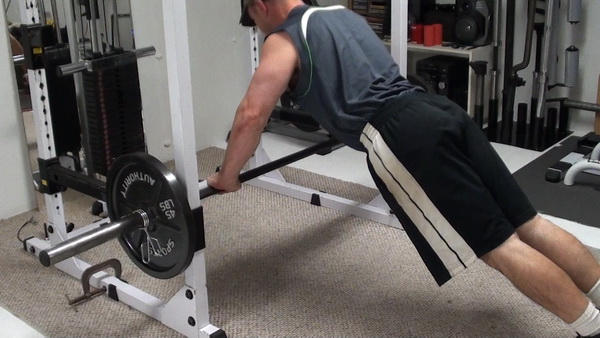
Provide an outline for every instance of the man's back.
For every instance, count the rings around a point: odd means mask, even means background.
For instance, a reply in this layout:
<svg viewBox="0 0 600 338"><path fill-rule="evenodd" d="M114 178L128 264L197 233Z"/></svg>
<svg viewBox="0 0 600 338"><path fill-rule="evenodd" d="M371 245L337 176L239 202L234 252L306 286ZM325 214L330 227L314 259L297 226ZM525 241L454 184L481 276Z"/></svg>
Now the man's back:
<svg viewBox="0 0 600 338"><path fill-rule="evenodd" d="M399 73L399 68L382 42L362 17L351 11L339 6L321 8L317 7L299 6L292 10L287 20L274 31L285 30L292 38L300 56L300 66L298 84L287 95L304 110L312 114L317 121L337 138L355 149L363 149L358 138L367 121L375 115L388 102L404 92L417 89Z"/></svg>

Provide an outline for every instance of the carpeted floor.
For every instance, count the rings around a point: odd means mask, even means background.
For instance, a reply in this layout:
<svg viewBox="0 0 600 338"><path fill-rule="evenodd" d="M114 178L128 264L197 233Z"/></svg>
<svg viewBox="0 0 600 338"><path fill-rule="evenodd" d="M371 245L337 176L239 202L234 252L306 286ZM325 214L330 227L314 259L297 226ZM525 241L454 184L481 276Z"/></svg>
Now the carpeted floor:
<svg viewBox="0 0 600 338"><path fill-rule="evenodd" d="M250 186L234 194L219 195L203 200L205 210L207 278L211 323L225 331L229 337L575 337L574 333L562 322L517 292L503 276L479 262L440 288L429 274L403 231ZM102 296L77 307L70 307L66 300L82 293L79 282L56 269L42 267L35 257L24 251L17 237L20 227L25 224L19 237L42 236L46 212L40 195L40 208L0 222L1 277L0 305L49 337L179 337L178 333L123 304ZM168 280L156 280L146 275L133 265L115 240L80 255L87 262L96 263L112 257L120 258L124 269L123 276L129 283L163 299L168 299L182 284L181 276ZM288 181L363 202L369 201L377 193L373 189L291 168L283 168L282 172ZM72 191L64 193L66 219L79 227L97 219L88 212L93 199ZM199 152L199 177L206 177L220 162L224 152L216 147Z"/></svg>
<svg viewBox="0 0 600 338"><path fill-rule="evenodd" d="M211 323L225 331L229 337L575 337L574 333L562 322L517 292L503 276L480 262L440 288L430 276L404 231L246 185L235 194L217 195L203 200L205 218L207 278ZM42 267L34 256L23 250L20 240L32 236L43 237L43 224L47 217L42 195L38 195L40 208L0 221L0 249L3 254L0 264L0 305L48 337L177 337L181 335L124 304L102 296L76 307L69 306L66 300L82 294L80 282L56 269ZM167 280L156 280L140 271L128 258L115 239L79 256L91 264L115 257L123 263L123 278L133 285L164 300L169 299L183 284L182 276ZM361 202L368 202L378 193L373 189L297 169L285 167L281 171L287 181ZM89 211L94 200L77 192L67 190L64 194L66 220L80 227L97 220ZM198 158L199 177L206 177L222 162L223 149L210 148L200 152ZM35 135L28 133L32 162L35 169ZM24 113L25 125L33 125L31 114ZM600 257L600 251L594 250L595 256Z"/></svg>

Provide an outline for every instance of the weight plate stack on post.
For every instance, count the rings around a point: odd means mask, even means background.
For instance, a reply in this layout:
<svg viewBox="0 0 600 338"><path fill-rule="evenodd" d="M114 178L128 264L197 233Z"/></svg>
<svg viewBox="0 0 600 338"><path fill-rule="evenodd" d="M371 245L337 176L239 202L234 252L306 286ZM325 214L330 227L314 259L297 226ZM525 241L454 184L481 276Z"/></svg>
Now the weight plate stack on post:
<svg viewBox="0 0 600 338"><path fill-rule="evenodd" d="M102 175L106 175L115 158L125 154L145 151L145 141L143 129L141 99L139 84L138 69L134 52L128 52L115 56L110 57L126 60L114 67L103 67L103 59L92 60L94 70L90 72L83 72L83 81L86 105L86 113L88 121L88 132L94 172Z"/></svg>
<svg viewBox="0 0 600 338"><path fill-rule="evenodd" d="M119 157L113 164L107 178L108 206L110 219L114 222L136 210L142 210L148 215L149 225L123 234L118 239L128 255L139 268L155 278L166 279L174 277L183 272L190 264L196 249L196 228L192 211L188 202L185 188L167 168L164 164L155 158L145 153L133 153Z"/></svg>

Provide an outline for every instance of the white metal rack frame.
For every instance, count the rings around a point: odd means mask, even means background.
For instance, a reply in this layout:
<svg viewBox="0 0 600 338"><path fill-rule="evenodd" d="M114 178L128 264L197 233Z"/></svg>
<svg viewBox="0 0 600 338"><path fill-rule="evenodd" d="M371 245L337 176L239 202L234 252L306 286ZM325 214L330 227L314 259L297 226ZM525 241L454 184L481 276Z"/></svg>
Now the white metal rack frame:
<svg viewBox="0 0 600 338"><path fill-rule="evenodd" d="M176 168L176 175L180 181L184 182L187 189L190 206L195 209L200 206L197 182L198 178L196 162L189 54L187 23L187 0L163 0L165 42L168 61L168 75ZM204 249L195 252L192 262L185 272L185 283L171 299L164 301L133 286L103 271L93 274L89 281L91 287L108 290L112 297L157 320L169 327L189 337L225 337L225 332L210 324L209 318ZM29 70L30 85L34 118L37 131L38 157L47 160L56 156L53 146L54 142L47 89L45 85L45 69ZM40 252L66 240L100 226L104 220L68 233L63 211L64 204L61 193L50 194L45 195L48 217L47 226L50 230L46 239L30 238L25 244L27 250L36 256ZM58 263L54 267L80 280L84 272L91 267L88 263L74 257ZM23 17L25 24L37 24L40 20L37 0L21 1Z"/></svg>

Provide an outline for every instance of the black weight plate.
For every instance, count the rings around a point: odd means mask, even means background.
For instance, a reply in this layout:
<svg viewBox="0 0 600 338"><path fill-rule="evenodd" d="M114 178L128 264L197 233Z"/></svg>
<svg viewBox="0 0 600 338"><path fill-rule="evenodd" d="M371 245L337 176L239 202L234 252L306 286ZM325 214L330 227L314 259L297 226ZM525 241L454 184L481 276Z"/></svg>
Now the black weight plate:
<svg viewBox="0 0 600 338"><path fill-rule="evenodd" d="M148 214L150 222L148 230L154 249L150 250L149 257L147 247L148 237L145 232L140 229L121 235L119 241L129 256L138 267L148 274L156 278L165 279L171 278L180 274L189 266L195 251L194 239L196 238L196 230L193 217L184 187L177 181L175 175L168 170L159 160L145 153L133 153L121 156L114 162L107 176L108 204L108 210L111 221L115 221L129 214L138 209L142 209ZM145 263L147 256L151 261Z"/></svg>

